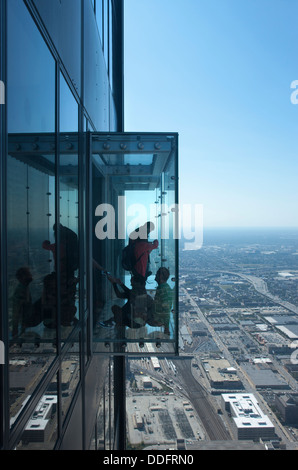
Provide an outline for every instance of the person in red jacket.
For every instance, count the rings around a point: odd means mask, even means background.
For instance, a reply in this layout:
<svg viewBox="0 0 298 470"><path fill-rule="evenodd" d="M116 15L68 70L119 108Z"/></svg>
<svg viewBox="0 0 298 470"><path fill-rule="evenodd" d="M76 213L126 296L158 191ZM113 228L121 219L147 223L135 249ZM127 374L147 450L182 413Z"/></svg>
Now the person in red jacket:
<svg viewBox="0 0 298 470"><path fill-rule="evenodd" d="M153 250L158 248L159 244L158 240L154 240L153 242L149 242L148 239L149 233L153 231L155 227L152 222L148 222L140 227L130 234L129 239L129 243L134 243L134 254L136 262L133 271L134 275L146 280L152 273L149 269L150 265L150 254Z"/></svg>

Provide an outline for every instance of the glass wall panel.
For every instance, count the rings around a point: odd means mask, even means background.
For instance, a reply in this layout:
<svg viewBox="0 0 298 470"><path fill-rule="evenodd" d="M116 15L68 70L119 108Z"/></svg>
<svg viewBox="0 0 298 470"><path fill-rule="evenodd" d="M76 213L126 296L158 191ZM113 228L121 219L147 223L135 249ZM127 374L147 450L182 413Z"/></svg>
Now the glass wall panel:
<svg viewBox="0 0 298 470"><path fill-rule="evenodd" d="M162 184L160 198L161 204L157 205L160 212L156 215L159 221L159 225L161 238L161 251L159 276L166 276L168 285L175 291L176 278L177 274L176 267L177 269L176 257L177 257L175 240L179 238L178 225L178 221L179 211L176 196L176 182L177 178L175 168L175 162L172 158L163 173L161 183ZM165 329L171 337L175 337L175 332L178 326L177 321L178 321L177 314L175 310L175 299L171 308L167 313L164 319L165 323ZM163 282L158 287L157 291L161 301L163 297ZM156 304L156 314L163 316L162 310L162 306ZM160 279L155 280L160 284Z"/></svg>
<svg viewBox="0 0 298 470"><path fill-rule="evenodd" d="M111 0L109 0L109 74L110 86L112 90L113 88L113 46L112 48L113 42L113 5Z"/></svg>
<svg viewBox="0 0 298 470"><path fill-rule="evenodd" d="M94 234L93 253L99 264L97 285L102 299L101 308L96 319L94 337L98 351L99 344L119 354L127 353L176 353L177 343L177 319L176 308L177 286L176 278L178 233L174 229L178 223L177 201L177 145L175 136L155 135L112 134L108 135L93 134L92 147L93 194ZM130 267L128 261L133 261Z"/></svg>
<svg viewBox="0 0 298 470"><path fill-rule="evenodd" d="M60 183L59 187L60 191L59 203L60 209L60 219L59 234L56 234L60 241L60 269L59 273L60 287L60 311L62 330L61 329L62 339L65 339L79 319L79 236L79 170L78 147L78 134L70 134L78 132L78 105L64 78L61 73L60 78L60 163L59 167L60 179ZM57 227L53 227L54 232Z"/></svg>
<svg viewBox="0 0 298 470"><path fill-rule="evenodd" d="M108 69L109 62L108 64L109 56L109 0L103 0L103 44L104 54L106 65L107 71Z"/></svg>
<svg viewBox="0 0 298 470"><path fill-rule="evenodd" d="M64 133L74 132L78 132L78 105L64 77L61 73L60 75L60 132Z"/></svg>
<svg viewBox="0 0 298 470"><path fill-rule="evenodd" d="M83 2L85 19L85 23L95 27L84 28L84 62L83 66L84 76L84 106L87 111L93 128L109 131L109 83L107 73L107 65L102 50L103 45L99 40L98 29L95 24L94 13L91 8L88 8L88 2Z"/></svg>
<svg viewBox="0 0 298 470"><path fill-rule="evenodd" d="M46 301L45 284L53 268L47 252L43 249L43 241L50 238L50 229L55 219L55 112L55 62L22 0L12 0L7 2L8 12L8 75L7 98L8 125L7 186L7 272L8 322L10 343L9 360L10 418L13 425L51 364L56 352L56 330L51 328L54 312L51 307L56 300L54 291L49 305Z"/></svg>
<svg viewBox="0 0 298 470"><path fill-rule="evenodd" d="M55 320L56 310L52 306L56 304L55 289L51 296L46 294L46 287L51 276L52 264L49 259L47 252L42 248L42 240L49 239L49 224L54 215L54 201L55 191L53 187L53 177L33 168L31 157L23 155L20 162L12 153L7 160L7 211L8 249L7 253L8 267L8 279L10 347L10 388L11 422L13 424L24 404L31 395L51 363L56 354L56 339ZM36 201L36 193L40 195Z"/></svg>
<svg viewBox="0 0 298 470"><path fill-rule="evenodd" d="M103 0L96 0L96 18L98 29L99 34L101 42L102 44L103 40Z"/></svg>
<svg viewBox="0 0 298 470"><path fill-rule="evenodd" d="M82 2L90 12L91 22L89 17L85 24L95 28L94 11L92 8L91 0L61 0L30 0L30 4L34 4L34 6L38 12L42 22L45 27L53 45L58 53L62 63L67 71L78 94L80 95L82 91L81 86L81 66L82 58L81 49L82 43L81 39L82 25Z"/></svg>
<svg viewBox="0 0 298 470"><path fill-rule="evenodd" d="M7 2L8 14L8 26L7 57L8 65L7 96L8 133L54 132L55 124L55 75L54 61L49 51L39 32L22 0L11 0Z"/></svg>
<svg viewBox="0 0 298 470"><path fill-rule="evenodd" d="M67 412L72 400L76 390L78 384L80 380L80 336L78 333L71 347L62 362L61 371L61 380L62 402L62 418L65 419Z"/></svg>
<svg viewBox="0 0 298 470"><path fill-rule="evenodd" d="M91 440L90 446L90 450L113 450L114 434L114 414L113 391L113 359L109 358L106 362L106 367L103 368L104 374L101 386L98 391L97 408L96 419L94 429L94 433Z"/></svg>

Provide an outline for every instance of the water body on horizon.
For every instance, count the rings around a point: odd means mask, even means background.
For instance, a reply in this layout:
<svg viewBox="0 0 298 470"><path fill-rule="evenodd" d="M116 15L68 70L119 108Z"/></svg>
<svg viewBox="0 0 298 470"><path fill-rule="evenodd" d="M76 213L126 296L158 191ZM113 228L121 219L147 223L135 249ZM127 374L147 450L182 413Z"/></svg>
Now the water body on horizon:
<svg viewBox="0 0 298 470"><path fill-rule="evenodd" d="M276 246L281 245L285 246L287 245L296 246L298 251L298 227L291 227L287 228L281 227L217 227L211 228L208 227L203 229L203 247L209 245L234 245L232 246L241 245L272 245ZM184 249L184 239L181 239L180 248Z"/></svg>

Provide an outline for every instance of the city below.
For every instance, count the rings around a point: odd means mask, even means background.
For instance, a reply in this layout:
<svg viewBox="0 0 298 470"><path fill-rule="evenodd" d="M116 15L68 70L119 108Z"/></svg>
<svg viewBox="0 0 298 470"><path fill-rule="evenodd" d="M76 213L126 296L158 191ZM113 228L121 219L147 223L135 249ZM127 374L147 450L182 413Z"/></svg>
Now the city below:
<svg viewBox="0 0 298 470"><path fill-rule="evenodd" d="M297 388L298 366L297 356L298 344L298 238L295 229L283 230L279 229L231 230L207 230L202 248L196 251L180 251L179 260L180 283L179 302L179 343L180 353L178 358L146 357L140 360L129 359L127 410L129 448L136 449L289 449L298 449L298 392Z"/></svg>
<svg viewBox="0 0 298 470"><path fill-rule="evenodd" d="M141 354L126 356L127 371L126 384L127 450L224 449L254 450L275 449L298 450L298 392L297 387L298 365L298 235L296 230L226 230L205 231L203 247L198 250L186 251L180 246L179 263L179 356L157 354L152 343L145 343ZM30 331L24 345L10 345L10 372L11 426L16 421L38 380L49 366L55 353L53 338L45 339L32 351L30 344L36 333ZM27 424L17 449L45 449L56 441L57 400L57 383L54 378ZM62 407L65 417L80 378L79 344L75 340L62 363ZM113 405L107 380L104 393L98 404L97 434L92 443L92 448L110 450L114 425L105 417ZM99 364L107 359L99 354ZM114 367L111 361L109 374Z"/></svg>

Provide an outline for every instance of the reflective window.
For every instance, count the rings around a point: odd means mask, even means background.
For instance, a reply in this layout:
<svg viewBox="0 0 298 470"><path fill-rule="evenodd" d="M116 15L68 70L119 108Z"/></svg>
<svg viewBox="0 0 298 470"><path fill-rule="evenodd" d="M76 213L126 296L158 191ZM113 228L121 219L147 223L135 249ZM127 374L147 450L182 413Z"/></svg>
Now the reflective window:
<svg viewBox="0 0 298 470"><path fill-rule="evenodd" d="M96 0L96 18L98 29L99 34L101 42L102 44L103 42L103 0Z"/></svg>
<svg viewBox="0 0 298 470"><path fill-rule="evenodd" d="M22 0L9 0L8 5L8 54L8 69L7 92L8 132L28 133L37 132L53 132L55 124L55 86L55 72L54 61L49 51Z"/></svg>
<svg viewBox="0 0 298 470"><path fill-rule="evenodd" d="M109 76L111 89L113 89L113 5L111 0L109 0Z"/></svg>
<svg viewBox="0 0 298 470"><path fill-rule="evenodd" d="M103 44L104 54L107 70L108 70L109 50L109 0L103 0Z"/></svg>
<svg viewBox="0 0 298 470"><path fill-rule="evenodd" d="M61 378L62 400L62 418L65 419L70 405L80 379L80 347L79 338L77 334L77 337L73 344L73 345L66 355L62 363L61 370Z"/></svg>
<svg viewBox="0 0 298 470"><path fill-rule="evenodd" d="M43 240L50 240L50 230L55 220L55 140L52 134L45 137L44 132L53 133L55 129L55 62L22 1L18 0L11 0L8 4L8 75L7 100L8 122L7 191L7 274L8 296L8 319L10 344L9 353L10 423L13 425L55 357L56 351L56 332L53 328L55 313L52 307L56 300L53 290L50 305L45 302L45 285L53 269L53 264L43 246Z"/></svg>
<svg viewBox="0 0 298 470"><path fill-rule="evenodd" d="M97 404L98 408L96 416L94 431L91 441L90 450L113 450L114 440L113 432L114 426L113 422L114 420L114 398L112 393L114 388L113 383L113 359L109 357L109 359L101 357L95 359L101 363L101 369L103 376L102 385L100 385L97 393L98 399Z"/></svg>
<svg viewBox="0 0 298 470"><path fill-rule="evenodd" d="M61 73L60 78L60 161L59 169L60 175L60 195L59 199L60 211L60 215L59 236L55 227L53 227L56 237L60 239L59 249L60 253L60 269L59 273L60 285L60 311L62 330L62 338L66 337L73 326L77 323L79 316L79 278L78 274L79 264L79 240L78 236L79 198L78 169L78 138L77 134L73 135L70 133L77 132L78 128L78 105L64 78Z"/></svg>
<svg viewBox="0 0 298 470"><path fill-rule="evenodd" d="M69 87L68 86L64 77L61 73L60 75L60 132L67 132L65 133L74 132L78 132L78 105Z"/></svg>

